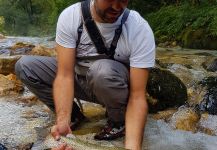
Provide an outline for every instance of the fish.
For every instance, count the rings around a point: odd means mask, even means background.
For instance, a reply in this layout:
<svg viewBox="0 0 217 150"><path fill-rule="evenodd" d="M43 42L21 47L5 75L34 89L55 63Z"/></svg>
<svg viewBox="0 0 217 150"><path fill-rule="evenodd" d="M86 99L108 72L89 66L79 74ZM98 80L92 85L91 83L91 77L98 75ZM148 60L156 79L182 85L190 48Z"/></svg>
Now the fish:
<svg viewBox="0 0 217 150"><path fill-rule="evenodd" d="M48 150L56 147L60 145L61 144L65 143L69 146L73 148L73 150L126 150L126 149L122 147L110 146L104 146L88 142L80 139L74 135L73 134L69 134L66 136L60 136L60 138L59 140L55 140L50 133L45 139L41 140L41 139L35 143L33 145L31 149L32 150Z"/></svg>

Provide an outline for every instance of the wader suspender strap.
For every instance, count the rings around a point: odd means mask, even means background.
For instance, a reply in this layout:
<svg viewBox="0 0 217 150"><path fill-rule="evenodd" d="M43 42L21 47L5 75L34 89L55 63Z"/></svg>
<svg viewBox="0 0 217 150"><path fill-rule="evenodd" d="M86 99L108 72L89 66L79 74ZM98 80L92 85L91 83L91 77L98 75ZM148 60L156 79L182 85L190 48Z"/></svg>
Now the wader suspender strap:
<svg viewBox="0 0 217 150"><path fill-rule="evenodd" d="M81 35L83 30L83 23L84 21L84 24L90 37L96 48L98 53L101 54L105 54L110 57L109 58L113 59L119 38L122 32L122 25L124 24L128 17L130 12L129 9L126 8L123 15L121 22L121 23L117 29L115 30L115 34L110 47L109 49L106 48L100 32L95 22L92 18L90 11L90 0L86 0L86 1L81 2L81 7L83 19L83 21L80 26L79 27L77 33L78 31L78 39L76 44L78 45L80 42Z"/></svg>

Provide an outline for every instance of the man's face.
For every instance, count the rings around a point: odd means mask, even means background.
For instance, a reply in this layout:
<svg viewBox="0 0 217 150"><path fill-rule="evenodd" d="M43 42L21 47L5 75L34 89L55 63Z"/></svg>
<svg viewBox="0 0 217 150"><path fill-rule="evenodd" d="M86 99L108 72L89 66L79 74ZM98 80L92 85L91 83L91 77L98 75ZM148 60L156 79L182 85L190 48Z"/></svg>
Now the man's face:
<svg viewBox="0 0 217 150"><path fill-rule="evenodd" d="M122 13L127 6L128 4L128 0L94 0L94 5L96 13L100 18L103 22L108 23L114 23Z"/></svg>

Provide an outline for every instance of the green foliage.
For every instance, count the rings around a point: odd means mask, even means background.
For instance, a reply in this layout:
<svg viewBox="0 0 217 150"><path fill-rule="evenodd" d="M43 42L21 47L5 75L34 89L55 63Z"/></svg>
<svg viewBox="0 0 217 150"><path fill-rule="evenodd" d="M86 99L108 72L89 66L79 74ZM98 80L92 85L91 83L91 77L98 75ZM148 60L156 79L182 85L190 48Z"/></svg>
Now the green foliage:
<svg viewBox="0 0 217 150"><path fill-rule="evenodd" d="M189 5L189 2L186 2L180 5L174 5L164 6L156 12L146 15L146 19L148 20L154 31L155 35L158 40L158 42L163 42L166 40L174 40L174 39L178 40L178 39L183 32L189 28L193 30L197 30L203 28L206 32L206 36L213 36L217 37L217 5L211 5L207 2L203 4L195 6ZM164 36L169 37L168 39L162 38L161 37L161 36L166 37Z"/></svg>
<svg viewBox="0 0 217 150"><path fill-rule="evenodd" d="M136 10L142 14L144 15L145 14L155 11L163 5L163 2L158 0L130 0L129 3L129 8L135 10Z"/></svg>
<svg viewBox="0 0 217 150"><path fill-rule="evenodd" d="M129 7L138 11L147 19L153 29L156 36L157 40L161 42L165 41L179 38L185 30L189 28L195 30L202 28L206 30L208 36L217 37L217 0L129 0ZM47 35L51 35L55 34L56 23L59 15L62 11L64 9L74 3L75 3L81 0L0 0L0 14L4 19L2 24L0 20L0 32L5 32L10 35L39 36Z"/></svg>
<svg viewBox="0 0 217 150"><path fill-rule="evenodd" d="M53 35L55 30L56 23L59 15L62 10L68 6L78 1L76 0L23 0L0 0L0 16L3 16L5 19L5 24L6 24L5 28L4 28L7 33L7 34L14 35L22 35L26 36L29 35L34 36L49 35Z"/></svg>
<svg viewBox="0 0 217 150"><path fill-rule="evenodd" d="M0 16L0 33L4 32L4 30L3 30L5 22L4 17Z"/></svg>

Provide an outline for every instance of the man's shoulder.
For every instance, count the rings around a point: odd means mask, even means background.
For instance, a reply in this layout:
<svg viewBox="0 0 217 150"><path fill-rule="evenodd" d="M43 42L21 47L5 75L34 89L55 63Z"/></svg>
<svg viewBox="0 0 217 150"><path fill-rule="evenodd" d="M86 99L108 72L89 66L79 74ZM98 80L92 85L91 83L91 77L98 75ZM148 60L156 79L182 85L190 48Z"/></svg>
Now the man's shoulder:
<svg viewBox="0 0 217 150"><path fill-rule="evenodd" d="M137 25L148 23L147 22L138 12L134 10L130 10L130 13L128 17L127 23L134 26L134 25L138 26Z"/></svg>
<svg viewBox="0 0 217 150"><path fill-rule="evenodd" d="M64 9L61 13L61 15L66 16L76 14L74 15L78 15L78 14L80 11L80 2L78 2L76 3L71 5Z"/></svg>

